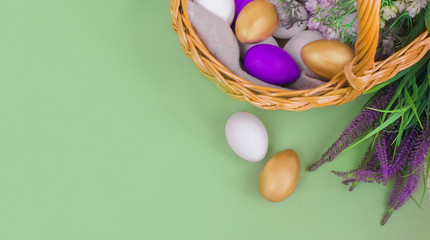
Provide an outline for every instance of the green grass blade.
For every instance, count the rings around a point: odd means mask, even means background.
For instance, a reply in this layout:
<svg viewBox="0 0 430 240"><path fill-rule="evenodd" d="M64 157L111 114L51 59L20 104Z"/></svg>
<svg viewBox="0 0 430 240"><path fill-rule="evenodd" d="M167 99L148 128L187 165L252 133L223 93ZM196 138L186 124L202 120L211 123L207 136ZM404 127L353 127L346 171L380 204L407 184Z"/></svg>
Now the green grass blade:
<svg viewBox="0 0 430 240"><path fill-rule="evenodd" d="M425 24L428 32L429 31L430 33L430 5L427 5L425 12L424 16L425 15L424 19L425 17Z"/></svg>
<svg viewBox="0 0 430 240"><path fill-rule="evenodd" d="M418 208L422 209L422 206L417 202L413 196L411 196L411 199L414 201Z"/></svg>
<svg viewBox="0 0 430 240"><path fill-rule="evenodd" d="M418 114L415 104L415 102L411 97L407 90L403 93L405 93L405 97L408 102L410 103L411 107L412 110L421 128L422 130L423 128L423 126L420 120L420 116Z"/></svg>
<svg viewBox="0 0 430 240"><path fill-rule="evenodd" d="M387 106L385 110L390 110L396 101L401 103L401 101L397 99L401 96L402 91L405 86L407 82L408 81L402 81L397 88L397 90L396 92ZM388 114L389 113L384 113L381 119L381 122L384 122Z"/></svg>
<svg viewBox="0 0 430 240"><path fill-rule="evenodd" d="M420 12L416 17L416 23L412 30L410 32L405 42L408 43L412 42L415 39L423 32L423 28L424 28L426 24L425 23L426 15L428 7L427 7L426 11L420 11Z"/></svg>
<svg viewBox="0 0 430 240"><path fill-rule="evenodd" d="M424 188L420 203L421 205L423 201L426 193L427 191L427 187L428 177L430 170L430 150L429 153L428 153L425 161L427 161L427 165L424 175L425 173L424 180Z"/></svg>
<svg viewBox="0 0 430 240"><path fill-rule="evenodd" d="M356 146L362 142L378 133L393 123L402 116L402 113L395 113L391 115L390 116L385 122L384 122L379 126L368 134L356 142L345 150L345 151L350 149Z"/></svg>
<svg viewBox="0 0 430 240"><path fill-rule="evenodd" d="M383 110L372 108L369 107L368 109L375 111L377 111L383 113L391 113L404 112L408 110L410 107L411 109L411 105L398 109L390 110Z"/></svg>

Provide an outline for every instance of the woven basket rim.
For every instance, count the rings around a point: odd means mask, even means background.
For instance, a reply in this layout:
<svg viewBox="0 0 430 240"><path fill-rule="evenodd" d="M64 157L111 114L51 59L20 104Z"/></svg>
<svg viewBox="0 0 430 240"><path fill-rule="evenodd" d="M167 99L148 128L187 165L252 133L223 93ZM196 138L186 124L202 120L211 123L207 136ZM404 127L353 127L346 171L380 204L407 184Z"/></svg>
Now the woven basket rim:
<svg viewBox="0 0 430 240"><path fill-rule="evenodd" d="M358 37L363 36L362 31L372 36L365 36L357 39L356 50L364 53L356 53L356 58L334 77L326 83L314 89L294 90L259 86L235 75L213 56L207 49L197 35L192 26L187 10L187 0L170 0L170 7L172 18L172 25L180 40L180 44L187 56L191 58L201 73L216 84L227 94L233 98L242 101L246 101L260 108L271 110L303 111L308 109L333 105L340 105L353 100L367 90L394 77L397 73L411 66L421 59L430 48L430 38L426 31L408 45L383 61L374 62L379 32L379 16L380 0L358 0L359 29L360 28ZM371 21L376 13L378 26L367 27L360 22L367 18L371 25L376 21ZM358 44L368 43L372 48L363 47ZM373 56L369 59L369 54Z"/></svg>

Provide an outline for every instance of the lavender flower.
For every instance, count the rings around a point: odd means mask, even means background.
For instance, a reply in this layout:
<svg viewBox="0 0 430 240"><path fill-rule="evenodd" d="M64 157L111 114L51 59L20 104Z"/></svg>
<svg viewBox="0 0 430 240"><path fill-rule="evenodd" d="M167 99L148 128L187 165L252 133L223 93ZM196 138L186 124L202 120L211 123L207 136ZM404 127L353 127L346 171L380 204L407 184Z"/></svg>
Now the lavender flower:
<svg viewBox="0 0 430 240"><path fill-rule="evenodd" d="M380 164L380 172L382 176L385 185L388 180L388 157L389 159L388 153L388 149L386 140L387 133L382 133L383 136L379 137L376 144L375 148L375 152Z"/></svg>
<svg viewBox="0 0 430 240"><path fill-rule="evenodd" d="M423 166L423 162L425 159L429 151L430 145L430 128L426 126L422 131L418 138L418 140L415 145L413 152L412 151L411 156L410 165L412 170L415 171L419 169L419 168Z"/></svg>
<svg viewBox="0 0 430 240"><path fill-rule="evenodd" d="M394 160L389 163L390 167L389 165L388 177L392 177L396 175L396 173L400 171L406 166L409 155L410 156L411 152L414 147L415 142L418 136L418 133L416 129L411 129L406 131L398 148Z"/></svg>
<svg viewBox="0 0 430 240"><path fill-rule="evenodd" d="M309 18L307 26L308 26L309 30L318 31L319 31L319 30L321 26L321 22L314 18L314 17L310 17L312 18Z"/></svg>
<svg viewBox="0 0 430 240"><path fill-rule="evenodd" d="M394 185L391 197L390 197L388 205L390 209L394 209L394 207L396 204L396 202L401 191L402 190L403 182L404 179L402 173L401 174L400 172L396 174L395 182Z"/></svg>
<svg viewBox="0 0 430 240"><path fill-rule="evenodd" d="M401 173L397 174L393 190L388 205L388 210L381 224L385 225L394 211L399 209L402 206L410 199L418 184L420 177L419 171L417 172L406 176Z"/></svg>
<svg viewBox="0 0 430 240"><path fill-rule="evenodd" d="M348 179L343 181L342 180L342 184L347 185L357 183L357 180L355 179ZM353 191L351 189L352 185L350 188L350 191Z"/></svg>
<svg viewBox="0 0 430 240"><path fill-rule="evenodd" d="M430 129L427 125L426 128L422 130L420 135L416 139L413 149L409 154L408 161L407 159L408 165L400 172L396 173L396 180L394 186L393 191L388 204L388 210L382 222L382 226L387 222L393 211L398 210L402 206L410 199L418 184L420 177L420 170L422 169L424 160L425 160L430 148ZM414 136L413 134L410 135Z"/></svg>
<svg viewBox="0 0 430 240"><path fill-rule="evenodd" d="M342 177L346 179L347 180L342 183L350 182L348 183L357 182L366 182L371 183L376 181L376 182L380 183L383 179L381 175L371 170L354 170L350 172L344 172L332 171L332 173L338 176Z"/></svg>
<svg viewBox="0 0 430 240"><path fill-rule="evenodd" d="M394 87L389 86L379 93L373 100L370 104L368 109L361 112L350 124L344 131L341 135L328 150L327 152L323 154L321 159L310 167L308 171L314 171L324 164L324 163L332 161L336 156L346 148L354 141L365 133L369 130L375 128L375 123L381 114L380 112L375 110L369 109L370 108L377 109L385 109L388 104L393 96L395 91Z"/></svg>
<svg viewBox="0 0 430 240"><path fill-rule="evenodd" d="M368 149L359 166L356 170L371 170L375 168L376 168L377 163L372 145L369 145ZM357 185L358 183L358 181L354 179L348 179L341 182L346 185L352 184L351 185L348 191L353 191Z"/></svg>
<svg viewBox="0 0 430 240"><path fill-rule="evenodd" d="M410 197L411 199L412 194L415 190L418 185L418 183L420 178L420 174L419 171L408 176L406 181L401 192L397 195L397 201L396 201L394 206L394 210L397 210L409 200Z"/></svg>
<svg viewBox="0 0 430 240"><path fill-rule="evenodd" d="M307 11L312 14L315 14L318 8L318 1L316 0L308 0L307 2L306 0L305 6Z"/></svg>
<svg viewBox="0 0 430 240"><path fill-rule="evenodd" d="M371 183L373 182L382 183L386 185L389 179L402 170L406 164L411 151L414 147L414 144L417 137L417 131L414 129L410 129L405 134L398 150L398 153L394 159L389 153L395 151L391 144L396 136L396 132L390 131L383 132L380 136L377 137L375 146L370 145L359 167L356 169L349 172L333 172L337 175L346 179L342 182L345 184L347 182L352 184L349 190L351 191L354 189L358 182L367 182ZM395 123L395 127L398 127L399 123Z"/></svg>
<svg viewBox="0 0 430 240"><path fill-rule="evenodd" d="M329 39L341 40L346 43L351 45L355 41L358 29L358 23L356 15L356 0L350 0L342 1L334 0L306 0L305 5L306 9L311 16L308 22L308 29L321 32L324 38Z"/></svg>
<svg viewBox="0 0 430 240"><path fill-rule="evenodd" d="M381 223L383 225L385 225L388 220L391 216L393 211L394 211L394 207L401 191L403 186L403 177L401 173L397 173L396 176L394 185L391 196L390 197L389 202L388 204L389 208L383 219Z"/></svg>

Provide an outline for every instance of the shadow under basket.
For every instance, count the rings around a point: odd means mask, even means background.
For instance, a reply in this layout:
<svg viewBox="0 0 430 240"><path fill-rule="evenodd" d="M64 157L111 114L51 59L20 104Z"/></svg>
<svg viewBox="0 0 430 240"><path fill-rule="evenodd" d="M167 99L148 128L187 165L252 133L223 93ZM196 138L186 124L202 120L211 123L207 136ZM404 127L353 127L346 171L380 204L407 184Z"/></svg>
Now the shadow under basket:
<svg viewBox="0 0 430 240"><path fill-rule="evenodd" d="M211 55L193 29L187 11L187 0L169 0L173 29L178 35L181 46L187 56L191 58L201 73L220 87L226 94L235 99L248 102L262 109L273 110L301 111L313 108L344 104L353 100L376 85L384 82L394 77L397 73L410 67L420 60L430 48L430 37L426 31L408 45L383 61L375 62L375 56L378 44L380 24L379 26L381 0L357 0L358 8L357 12L359 27L355 48L356 56L345 68L325 84L314 89L300 90L289 90L259 86L237 76L230 71Z"/></svg>

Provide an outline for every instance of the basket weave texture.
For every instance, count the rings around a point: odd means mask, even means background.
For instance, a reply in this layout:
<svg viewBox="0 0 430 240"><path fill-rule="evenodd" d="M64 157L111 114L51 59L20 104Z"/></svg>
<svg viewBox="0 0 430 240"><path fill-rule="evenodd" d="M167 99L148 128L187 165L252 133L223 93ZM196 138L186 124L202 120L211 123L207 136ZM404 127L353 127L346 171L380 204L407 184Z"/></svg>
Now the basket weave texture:
<svg viewBox="0 0 430 240"><path fill-rule="evenodd" d="M227 94L233 98L242 101L246 101L262 109L273 110L303 111L313 108L344 104L353 100L367 90L394 77L399 72L410 67L421 59L430 48L430 37L426 31L407 46L383 61L378 62L374 61L379 38L379 24L381 0L357 0L358 8L357 12L359 27L355 48L356 56L345 68L325 84L315 89L299 90L288 90L259 86L235 75L210 54L193 29L187 11L187 0L169 0L173 29L178 35L182 47L186 55L190 57L203 75L214 82Z"/></svg>

